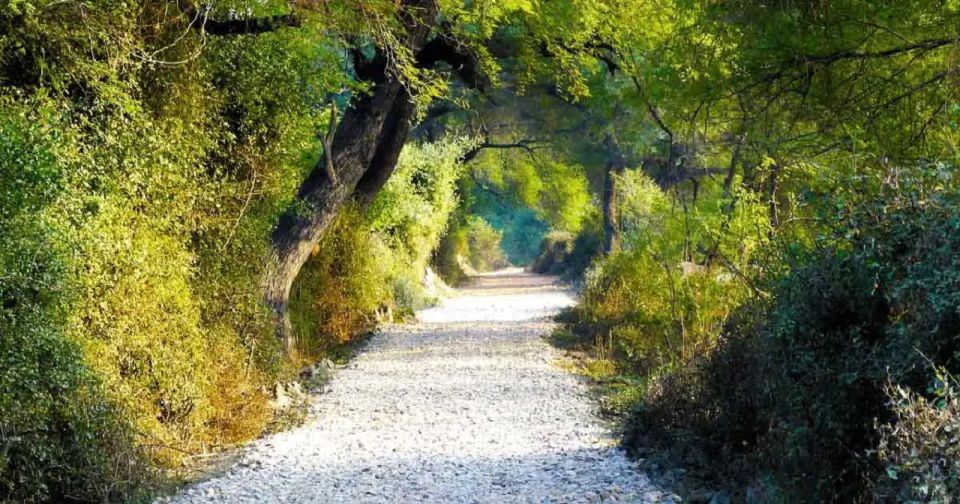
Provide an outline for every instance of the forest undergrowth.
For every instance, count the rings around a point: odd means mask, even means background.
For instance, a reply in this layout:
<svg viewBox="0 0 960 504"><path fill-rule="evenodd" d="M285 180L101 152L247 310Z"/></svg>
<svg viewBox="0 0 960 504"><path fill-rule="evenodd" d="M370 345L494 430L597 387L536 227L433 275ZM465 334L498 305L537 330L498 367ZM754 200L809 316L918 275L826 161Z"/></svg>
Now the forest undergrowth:
<svg viewBox="0 0 960 504"><path fill-rule="evenodd" d="M957 169L960 141L960 5L957 0L788 2L784 1L378 0L311 1L261 0L0 0L0 500L13 502L138 501L172 481L191 460L247 442L276 425L281 392L315 362L334 357L381 322L403 320L441 295L476 271L514 265L564 277L582 292L580 304L563 314L556 341L592 355L588 370L607 391L605 407L623 420L624 444L649 463L663 466L689 498L763 502L950 502L960 495L960 466L956 463L957 383L960 367L960 223Z"/></svg>

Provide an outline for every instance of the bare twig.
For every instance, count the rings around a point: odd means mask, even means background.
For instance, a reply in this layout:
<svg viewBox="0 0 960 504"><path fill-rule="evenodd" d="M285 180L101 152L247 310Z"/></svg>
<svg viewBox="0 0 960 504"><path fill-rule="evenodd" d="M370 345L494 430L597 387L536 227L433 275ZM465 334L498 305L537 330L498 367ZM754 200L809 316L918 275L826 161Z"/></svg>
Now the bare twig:
<svg viewBox="0 0 960 504"><path fill-rule="evenodd" d="M334 186L339 185L333 161L333 154L332 145L337 123L337 108L335 100L331 100L331 107L330 119L327 134L322 137L321 140L324 150L324 167L328 178Z"/></svg>

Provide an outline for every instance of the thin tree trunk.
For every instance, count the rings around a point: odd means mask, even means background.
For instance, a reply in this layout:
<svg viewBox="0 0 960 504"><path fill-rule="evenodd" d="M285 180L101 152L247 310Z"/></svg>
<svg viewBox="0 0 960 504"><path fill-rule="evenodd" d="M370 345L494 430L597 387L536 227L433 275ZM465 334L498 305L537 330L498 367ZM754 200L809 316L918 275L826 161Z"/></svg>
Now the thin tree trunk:
<svg viewBox="0 0 960 504"><path fill-rule="evenodd" d="M604 239L603 247L604 253L608 255L615 251L619 246L620 225L617 204L617 179L625 173L625 162L613 136L608 134L605 139L609 157L606 168L603 192L603 217Z"/></svg>
<svg viewBox="0 0 960 504"><path fill-rule="evenodd" d="M774 230L780 226L777 197L777 189L778 179L782 165L778 162L771 165L770 170L770 174L768 180L767 194L769 203L769 216L771 227Z"/></svg>
<svg viewBox="0 0 960 504"><path fill-rule="evenodd" d="M735 177L737 164L739 164L742 145L745 138L744 134L740 134L737 139L737 143L732 153L730 162L728 166L726 175L723 182L723 196L728 197L731 193L733 182Z"/></svg>

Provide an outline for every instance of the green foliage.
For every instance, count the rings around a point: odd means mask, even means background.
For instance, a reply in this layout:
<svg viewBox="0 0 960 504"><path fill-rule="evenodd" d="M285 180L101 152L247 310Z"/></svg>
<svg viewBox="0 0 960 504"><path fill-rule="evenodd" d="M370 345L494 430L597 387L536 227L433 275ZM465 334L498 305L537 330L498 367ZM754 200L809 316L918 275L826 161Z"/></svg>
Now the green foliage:
<svg viewBox="0 0 960 504"><path fill-rule="evenodd" d="M129 433L113 416L96 379L83 364L80 349L66 338L61 329L64 314L62 297L55 287L63 274L63 269L39 225L0 219L0 232L10 237L0 251L0 300L2 307L0 314L0 391L0 496L3 500L56 499L76 490L90 498L109 497L111 457L135 456L131 453L118 454L111 451L112 445Z"/></svg>
<svg viewBox="0 0 960 504"><path fill-rule="evenodd" d="M442 143L438 143L407 146L402 153L395 172L371 205L368 213L371 226L390 240L391 244L408 255L412 262L423 264L428 253L434 249L447 225L449 219L458 205L457 181L461 174L459 159L472 143L464 139L454 139Z"/></svg>
<svg viewBox="0 0 960 504"><path fill-rule="evenodd" d="M460 201L456 182L464 172L460 160L473 143L468 139L457 138L441 142L406 146L394 173L368 209L367 218L371 226L393 253L393 299L399 309L409 311L432 303L438 293L425 291L423 283L424 273L448 226Z"/></svg>
<svg viewBox="0 0 960 504"><path fill-rule="evenodd" d="M543 274L559 274L565 271L568 258L572 256L574 249L573 241L574 237L572 234L563 232L551 232L541 239L539 253L530 267L531 271Z"/></svg>
<svg viewBox="0 0 960 504"><path fill-rule="evenodd" d="M590 205L590 194L585 169L579 164L561 162L547 157L521 154L523 153L483 154L471 165L471 169L480 189L497 192L502 201L507 194L510 204L531 209L537 218L552 229L574 233L579 232L589 211Z"/></svg>
<svg viewBox="0 0 960 504"><path fill-rule="evenodd" d="M628 440L637 447L652 433L681 429L692 431L709 458L722 461L708 469L720 477L745 485L757 477L766 480L796 500L845 501L868 498L872 488L865 483L883 479L868 454L883 442L891 461L908 455L897 452L896 443L913 443L916 457L936 448L937 437L923 435L924 426L909 423L912 412L900 409L903 431L889 423L887 380L917 392L927 390L925 355L956 371L960 358L954 335L958 327L956 263L956 197L950 192L926 192L929 182L922 169L915 175L902 174L896 183L912 190L888 194L882 199L836 189L823 215L833 215L811 250L787 240L782 257L792 267L778 279L771 279L770 297L749 302L726 321L718 350L668 375L651 386L631 422ZM930 487L953 485L949 471ZM835 203L857 198L854 207ZM678 409L678 401L691 406ZM919 415L924 406L915 405Z"/></svg>
<svg viewBox="0 0 960 504"><path fill-rule="evenodd" d="M0 218L12 221L17 217L39 211L57 195L62 176L61 169L57 162L54 150L58 147L56 139L57 133L55 129L59 125L55 114L47 107L37 113L32 114L27 110L4 100L1 104L3 113L0 117L0 150L4 155L5 164L4 169L0 174L0 187L4 188L0 196Z"/></svg>
<svg viewBox="0 0 960 504"><path fill-rule="evenodd" d="M469 263L475 270L480 272L496 270L509 265L504 255L501 244L503 233L495 229L483 219L477 216L470 216L467 221L465 227Z"/></svg>
<svg viewBox="0 0 960 504"><path fill-rule="evenodd" d="M670 204L668 196L640 171L626 173L619 189L623 250L599 261L587 272L581 301L572 314L575 330L587 341L600 342L611 350L630 371L651 374L712 349L727 317L750 293L749 286L735 275L747 271L756 248L766 242L764 208L747 195L739 195L734 212L722 211L730 202L717 187L701 189L700 202L690 204L690 213L680 211ZM722 256L725 262L710 266L711 257Z"/></svg>
<svg viewBox="0 0 960 504"><path fill-rule="evenodd" d="M878 454L886 470L879 476L874 494L879 499L903 502L948 502L960 492L960 451L955 439L960 426L960 398L957 391L958 382L945 369L938 369L936 375L936 382L930 399L895 385L889 385L886 390L897 418L894 423L882 426Z"/></svg>

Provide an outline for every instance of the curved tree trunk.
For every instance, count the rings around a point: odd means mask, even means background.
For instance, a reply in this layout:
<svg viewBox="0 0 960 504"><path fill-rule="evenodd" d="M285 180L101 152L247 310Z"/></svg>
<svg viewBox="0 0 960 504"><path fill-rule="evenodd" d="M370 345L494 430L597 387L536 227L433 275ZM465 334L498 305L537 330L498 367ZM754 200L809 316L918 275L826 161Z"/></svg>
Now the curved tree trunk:
<svg viewBox="0 0 960 504"><path fill-rule="evenodd" d="M292 333L288 312L289 295L293 283L314 247L337 214L338 210L353 196L359 182L370 172L378 173L385 180L393 169L407 133L412 115L409 95L399 82L391 80L378 85L373 95L360 99L344 116L334 135L331 152L324 155L303 183L292 206L281 218L272 235L272 260L264 282L264 298L274 314L278 334L287 349L293 348ZM327 155L332 157L337 176L336 182L330 179L325 168ZM388 121L392 127L384 128Z"/></svg>
<svg viewBox="0 0 960 504"><path fill-rule="evenodd" d="M324 154L300 187L294 202L281 217L271 236L271 256L262 284L264 300L274 314L277 335L289 352L294 343L288 311L291 287L314 247L343 205L353 197L362 205L369 204L394 170L403 146L408 136L415 113L411 94L390 70L382 53L368 62L356 50L354 66L358 78L372 85L373 93L360 97L344 114L332 138L324 140ZM447 61L467 86L483 88L488 82L478 71L476 56L447 33L441 33L431 39L431 28L443 28L436 25L439 11L437 0L396 0L396 17L405 30L400 42L415 55L415 65L422 69L432 68L438 61ZM303 23L296 13L244 20L210 20L204 14L203 23L188 25L211 35L255 35L280 29L301 27ZM196 19L200 15L191 1L178 4L186 19Z"/></svg>
<svg viewBox="0 0 960 504"><path fill-rule="evenodd" d="M302 184L293 203L277 224L272 235L272 256L263 283L264 300L273 313L277 334L288 351L293 348L294 342L288 310L291 287L314 247L344 204L354 197L362 204L368 204L393 172L414 118L415 110L410 93L387 69L381 57L375 62L361 64L357 69L358 77L373 83L373 93L359 98L344 114L334 134L330 152L326 152ZM436 12L434 0L407 0L401 8L401 16L408 29L405 43L417 54L425 43ZM327 156L331 157L336 176L333 181L328 173Z"/></svg>

